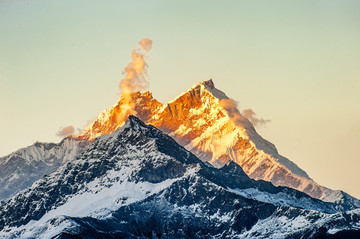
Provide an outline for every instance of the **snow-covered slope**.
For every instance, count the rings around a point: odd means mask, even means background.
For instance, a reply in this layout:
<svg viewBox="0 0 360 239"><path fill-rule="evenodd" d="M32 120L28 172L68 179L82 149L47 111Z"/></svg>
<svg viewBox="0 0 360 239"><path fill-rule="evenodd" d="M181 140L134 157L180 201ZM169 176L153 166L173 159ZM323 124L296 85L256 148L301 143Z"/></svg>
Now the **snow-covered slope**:
<svg viewBox="0 0 360 239"><path fill-rule="evenodd" d="M318 235L336 237L337 233L349 232L360 236L360 211L336 213L336 205L314 199L303 193L290 188L273 186L270 182L251 180L238 165L231 161L219 169L208 165L183 148L170 137L151 125L146 125L137 118L130 116L123 126L111 134L98 137L87 149L65 165L38 181L30 187L20 192L0 207L0 237L9 238L196 238L314 238ZM269 224L277 229L270 231Z"/></svg>
<svg viewBox="0 0 360 239"><path fill-rule="evenodd" d="M329 190L331 189L327 190L325 195L321 198L320 199L326 202L331 202L342 206L346 210L357 208L360 208L360 200L340 190Z"/></svg>
<svg viewBox="0 0 360 239"><path fill-rule="evenodd" d="M301 169L294 163L279 154L275 146L260 136L256 131L252 123L240 114L233 101L227 97L225 93L216 88L212 80L208 80L197 84L170 102L162 104L155 100L149 92L142 93L138 92L132 94L131 106L123 95L117 104L101 113L97 120L88 127L79 137L83 139L92 140L98 136L112 133L124 123L124 117L118 117L123 114L123 109L132 108L131 112L147 123L154 125L171 136L180 144L193 153L202 160L210 162L216 167L220 167L230 160L240 165L251 178L265 180L279 186L287 186L302 191L313 197L329 201L328 195L333 194L331 190L316 183ZM349 209L356 208L360 201L354 198L355 201L347 201Z"/></svg>
<svg viewBox="0 0 360 239"><path fill-rule="evenodd" d="M80 152L85 148L88 143L80 140L68 137L60 142L59 144L49 143L43 143L37 142L30 146L16 151L7 156L0 158L0 201L5 200L11 196L31 185L46 174L50 173L71 160Z"/></svg>
<svg viewBox="0 0 360 239"><path fill-rule="evenodd" d="M314 197L319 198L323 193L323 189L308 177L308 175L295 164L278 154L275 146L258 135L250 121L241 115L236 108L234 102L226 97L224 93L214 87L212 80L197 84L192 88L168 104L152 118L151 123L171 135L179 142L201 159L205 161L209 161L216 166L220 166L230 160L238 163L251 178L269 181L276 185L291 187L309 194Z"/></svg>

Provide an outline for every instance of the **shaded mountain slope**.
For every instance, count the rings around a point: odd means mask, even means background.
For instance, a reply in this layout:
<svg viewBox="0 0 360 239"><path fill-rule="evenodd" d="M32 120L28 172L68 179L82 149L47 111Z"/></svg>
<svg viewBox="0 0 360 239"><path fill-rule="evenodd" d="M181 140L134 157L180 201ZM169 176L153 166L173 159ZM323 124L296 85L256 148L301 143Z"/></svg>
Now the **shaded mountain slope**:
<svg viewBox="0 0 360 239"><path fill-rule="evenodd" d="M146 125L137 118L130 116L123 126L113 133L99 137L83 152L73 160L16 195L0 207L0 236L8 238L132 238L243 238L298 238L302 237L313 238L320 234L329 236L341 232L358 233L360 226L360 210L336 213L336 204L322 202L296 190L284 187L276 187L268 182L251 180L237 164L230 162L220 169L215 168L204 163L170 137L151 125ZM277 229L269 231L270 226Z"/></svg>

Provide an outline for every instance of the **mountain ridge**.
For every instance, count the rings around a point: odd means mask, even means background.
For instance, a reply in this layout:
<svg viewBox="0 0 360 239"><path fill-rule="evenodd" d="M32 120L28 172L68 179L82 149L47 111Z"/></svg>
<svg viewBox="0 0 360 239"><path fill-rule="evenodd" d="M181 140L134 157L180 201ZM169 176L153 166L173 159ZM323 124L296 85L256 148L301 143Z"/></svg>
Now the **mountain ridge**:
<svg viewBox="0 0 360 239"><path fill-rule="evenodd" d="M273 186L270 182L252 180L247 176L240 166L231 161L219 169L207 165L154 126L147 125L134 116L130 116L123 126L111 134L98 137L80 154L74 159L51 174L36 182L32 187L20 192L0 207L0 237L11 238L72 238L76 237L101 238L121 237L126 238L187 238L191 237L204 238L261 238L265 237L274 238L282 237L297 238L303 237L314 238L319 234L325 236L348 230L359 236L360 222L360 211L336 212L334 204L321 202L293 189ZM274 232L263 230L271 222L278 229ZM243 195L252 189L258 189L251 195ZM270 194L273 201L269 201L265 196Z"/></svg>
<svg viewBox="0 0 360 239"><path fill-rule="evenodd" d="M237 110L235 102L224 93L216 88L214 83L211 79L196 84L187 91L167 103L163 104L153 98L149 91L143 93L137 92L131 94L133 103L131 112L147 123L152 124L171 136L179 143L202 160L207 161L218 167L231 160L239 164L251 178L269 181L278 186L287 186L304 192L316 198L324 199L334 191L318 184L309 177L307 173L291 161L279 154L275 146L257 133L252 123ZM77 137L84 139L91 140L96 136L113 132L110 127L120 127L123 123L120 117L110 121L99 117ZM119 100L113 107L100 113L114 119L113 115L120 114L115 110L121 108L126 97L122 95ZM358 207L356 203L351 203L354 208Z"/></svg>
<svg viewBox="0 0 360 239"><path fill-rule="evenodd" d="M88 142L69 137L64 139L59 144L51 143L44 143L36 142L32 145L18 150L6 156L0 158L0 201L5 200L13 195L17 192L31 186L36 181L45 175L54 171L59 167L67 162L71 161L77 154L86 148L87 143Z"/></svg>
<svg viewBox="0 0 360 239"><path fill-rule="evenodd" d="M125 123L124 117L132 113L143 119L146 123L154 125L173 137L176 141L196 155L205 162L211 162L214 166L220 167L230 160L237 162L249 176L255 179L269 181L278 186L288 186L304 192L316 198L329 202L334 202L347 209L360 207L360 201L346 193L339 190L332 190L318 184L308 177L305 171L296 172L299 167L280 155L274 145L257 134L254 127L248 120L241 116L240 123L246 122L248 130L243 127L238 127L231 118L239 119L240 112L236 109L233 101L226 96L226 94L216 88L212 80L195 84L189 91L181 94L173 100L163 104L153 98L151 92L133 92L130 96L122 95L117 103L102 112L98 118L85 129L83 133L72 140L79 142L80 147L75 146L62 149L74 158L82 149L82 145L84 146L99 136L109 134L120 127ZM0 183L2 187L0 191L0 200L6 200L17 192L29 186L46 174L50 173L71 159L63 160L64 156L60 153L52 153L52 166L45 163L41 166L36 164L45 160L44 155L48 154L46 147L51 145L57 148L62 148L61 143L56 146L54 144L38 143L39 153L33 155L31 164L37 166L28 171L28 165L20 162L26 162L26 157L19 156L8 159L18 152L30 151L24 154L32 154L30 149L21 149L0 159L1 169L7 171L0 174ZM220 103L223 99L230 109L223 109ZM227 115L235 114L232 118ZM124 107L123 104L131 104ZM124 109L126 112L118 112ZM297 175L302 173L303 177ZM44 169L45 164L48 169Z"/></svg>

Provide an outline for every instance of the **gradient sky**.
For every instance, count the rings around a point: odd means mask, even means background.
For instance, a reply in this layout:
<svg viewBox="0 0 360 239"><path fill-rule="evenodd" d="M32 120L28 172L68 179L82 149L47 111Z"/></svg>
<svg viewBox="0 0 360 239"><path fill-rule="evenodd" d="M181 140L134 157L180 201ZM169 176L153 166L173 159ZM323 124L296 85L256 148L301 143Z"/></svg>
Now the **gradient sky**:
<svg viewBox="0 0 360 239"><path fill-rule="evenodd" d="M357 151L360 141L360 1L352 0L250 1L154 1L46 0L0 0L0 156L6 155L19 148L27 146L37 141L56 142L61 140L56 134L60 127L72 125L76 128L83 128L103 110L117 102L120 91L118 87L124 68L131 59L131 52L141 38L148 37L154 42L148 58L150 86L153 96L162 102L168 101L198 82L213 78L215 85L230 97L238 101L240 110L250 108L256 112L258 117L272 120L267 125L256 129L262 136L276 145L280 153L295 162L320 184L335 189L342 189L360 199L360 157Z"/></svg>

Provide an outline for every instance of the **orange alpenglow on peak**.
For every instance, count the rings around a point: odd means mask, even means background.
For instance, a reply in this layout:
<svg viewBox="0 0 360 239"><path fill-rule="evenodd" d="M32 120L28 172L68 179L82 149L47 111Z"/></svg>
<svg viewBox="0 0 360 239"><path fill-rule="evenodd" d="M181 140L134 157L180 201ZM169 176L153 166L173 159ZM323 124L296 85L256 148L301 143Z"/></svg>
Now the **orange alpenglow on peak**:
<svg viewBox="0 0 360 239"><path fill-rule="evenodd" d="M122 126L130 114L138 117L147 124L151 124L173 137L178 143L204 161L208 161L216 167L220 167L231 160L239 164L250 177L256 180L260 179L272 182L275 186L287 186L304 192L313 197L321 199L327 196L331 190L317 184L301 169L294 163L279 154L275 146L260 136L256 131L252 123L239 112L234 101L225 95L226 94L215 87L214 83L211 79L196 84L187 91L167 103L163 104L153 98L151 92L131 92L126 95L122 94L119 100L116 104L102 112L97 119L84 130L77 138L88 140L93 140L97 137L112 133Z"/></svg>
<svg viewBox="0 0 360 239"><path fill-rule="evenodd" d="M81 139L88 140L93 140L98 137L102 135L106 135L112 133L122 126L128 118L129 115L135 115L142 119L146 123L152 115L153 111L159 108L161 108L162 104L152 97L152 93L148 91L142 93L138 91L136 92L131 92L123 93L120 97L119 101L111 107L107 109L100 113L96 120L92 123L79 135L77 137Z"/></svg>

